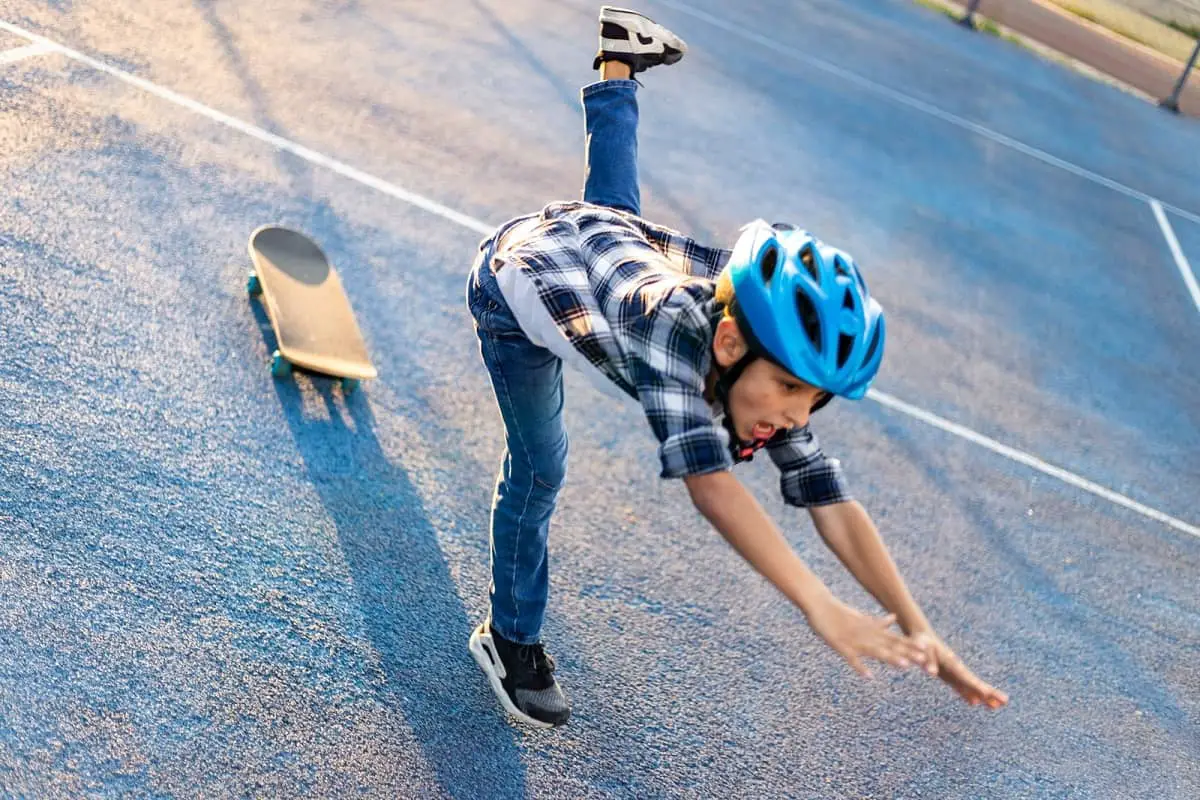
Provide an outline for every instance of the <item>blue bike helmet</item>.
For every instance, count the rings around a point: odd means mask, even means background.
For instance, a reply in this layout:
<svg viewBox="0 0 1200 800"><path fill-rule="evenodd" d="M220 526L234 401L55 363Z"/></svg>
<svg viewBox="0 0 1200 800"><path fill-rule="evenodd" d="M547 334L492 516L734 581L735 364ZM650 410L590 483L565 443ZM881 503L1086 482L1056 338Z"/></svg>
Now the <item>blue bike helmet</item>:
<svg viewBox="0 0 1200 800"><path fill-rule="evenodd" d="M757 220L744 227L728 264L734 295L731 311L754 356L766 357L797 378L828 393L852 399L863 398L881 364L885 341L885 326L882 306L871 297L853 259L845 252L829 247L807 232L790 226Z"/></svg>

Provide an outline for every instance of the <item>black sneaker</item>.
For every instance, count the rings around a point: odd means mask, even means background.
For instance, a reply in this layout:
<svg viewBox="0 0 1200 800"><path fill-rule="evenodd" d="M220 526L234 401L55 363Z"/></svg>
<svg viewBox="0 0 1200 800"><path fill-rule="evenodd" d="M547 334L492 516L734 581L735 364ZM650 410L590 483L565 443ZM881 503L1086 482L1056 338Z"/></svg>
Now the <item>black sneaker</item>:
<svg viewBox="0 0 1200 800"><path fill-rule="evenodd" d="M603 61L619 61L628 65L634 75L657 65L676 63L682 58L687 49L684 41L667 29L641 14L634 11L603 5L600 14L600 38L599 51L594 61L593 69L598 69Z"/></svg>
<svg viewBox="0 0 1200 800"><path fill-rule="evenodd" d="M555 664L551 656L545 653L542 644L524 645L510 642L492 631L486 621L474 630L469 641L469 651L488 678L492 688L506 711L517 720L538 728L549 728L565 724L570 716L570 705L553 676Z"/></svg>

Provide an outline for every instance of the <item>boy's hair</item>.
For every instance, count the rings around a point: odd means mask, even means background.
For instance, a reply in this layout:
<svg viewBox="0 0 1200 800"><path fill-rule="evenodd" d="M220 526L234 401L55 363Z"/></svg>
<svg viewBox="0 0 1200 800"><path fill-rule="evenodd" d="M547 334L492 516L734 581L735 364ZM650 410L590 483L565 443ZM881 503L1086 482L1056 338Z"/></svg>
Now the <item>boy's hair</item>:
<svg viewBox="0 0 1200 800"><path fill-rule="evenodd" d="M714 298L717 304L723 311L723 317L727 317L732 318L733 314L732 307L732 302L735 296L732 281L731 271L725 267L717 277Z"/></svg>

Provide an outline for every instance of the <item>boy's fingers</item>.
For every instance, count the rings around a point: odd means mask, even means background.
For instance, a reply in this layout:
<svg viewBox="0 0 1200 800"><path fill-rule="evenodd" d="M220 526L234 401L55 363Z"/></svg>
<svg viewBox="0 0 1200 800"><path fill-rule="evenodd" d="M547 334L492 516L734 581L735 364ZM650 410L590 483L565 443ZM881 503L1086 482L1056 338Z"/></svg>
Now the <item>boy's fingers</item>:
<svg viewBox="0 0 1200 800"><path fill-rule="evenodd" d="M910 658L920 660L928 653L927 649L923 648L913 640L901 633L885 629L882 632L886 642L896 649L903 652Z"/></svg>
<svg viewBox="0 0 1200 800"><path fill-rule="evenodd" d="M924 656L923 663L925 671L932 676L938 675L941 667L937 652L935 648L929 648L924 651Z"/></svg>
<svg viewBox="0 0 1200 800"><path fill-rule="evenodd" d="M861 676L868 679L872 678L872 674L859 657L853 654L849 654L845 656L848 662L855 671Z"/></svg>
<svg viewBox="0 0 1200 800"><path fill-rule="evenodd" d="M911 641L905 640L904 644L905 650L913 661L920 664L926 664L931 657L928 651L912 643Z"/></svg>
<svg viewBox="0 0 1200 800"><path fill-rule="evenodd" d="M962 680L968 688L982 699L994 693L995 689L980 679L964 667L960 670L964 673Z"/></svg>
<svg viewBox="0 0 1200 800"><path fill-rule="evenodd" d="M889 632L883 630L882 635L868 640L860 652L870 658L897 666L901 659L908 660L908 651L897 637Z"/></svg>
<svg viewBox="0 0 1200 800"><path fill-rule="evenodd" d="M894 645L892 649L892 658L904 662L898 665L905 668L913 664L922 665L925 663L926 657L924 653L905 642L899 642Z"/></svg>
<svg viewBox="0 0 1200 800"><path fill-rule="evenodd" d="M977 679L971 682L959 681L955 687L956 691L972 706L985 705L993 710L1004 707L1009 702L1006 694Z"/></svg>
<svg viewBox="0 0 1200 800"><path fill-rule="evenodd" d="M889 660L895 663L894 659L902 659L908 663L899 666L906 667L911 664L926 665L931 657L929 652L914 644L912 640L902 635L887 632L885 643L881 646L886 648L887 658L882 660Z"/></svg>
<svg viewBox="0 0 1200 800"><path fill-rule="evenodd" d="M1008 702L1008 698L1005 693L989 685L985 684L980 697L989 708L996 709L1005 706Z"/></svg>

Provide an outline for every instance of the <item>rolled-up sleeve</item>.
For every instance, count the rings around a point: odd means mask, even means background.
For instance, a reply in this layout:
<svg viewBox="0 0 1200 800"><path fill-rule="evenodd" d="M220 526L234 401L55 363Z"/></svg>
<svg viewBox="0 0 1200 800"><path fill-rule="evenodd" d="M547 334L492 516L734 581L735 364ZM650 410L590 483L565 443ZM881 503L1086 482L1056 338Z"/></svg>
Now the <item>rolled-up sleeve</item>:
<svg viewBox="0 0 1200 800"><path fill-rule="evenodd" d="M780 486L783 498L788 504L801 507L813 507L852 500L839 460L824 455L816 436L809 427L790 429L786 435L779 437L767 446L769 455L781 472Z"/></svg>
<svg viewBox="0 0 1200 800"><path fill-rule="evenodd" d="M724 429L714 426L710 417L706 420L690 420L686 416L670 415L660 417L662 424L657 424L648 412L653 428L660 439L659 456L662 468L660 476L664 478L676 478L730 469L733 464L728 445L728 436Z"/></svg>

